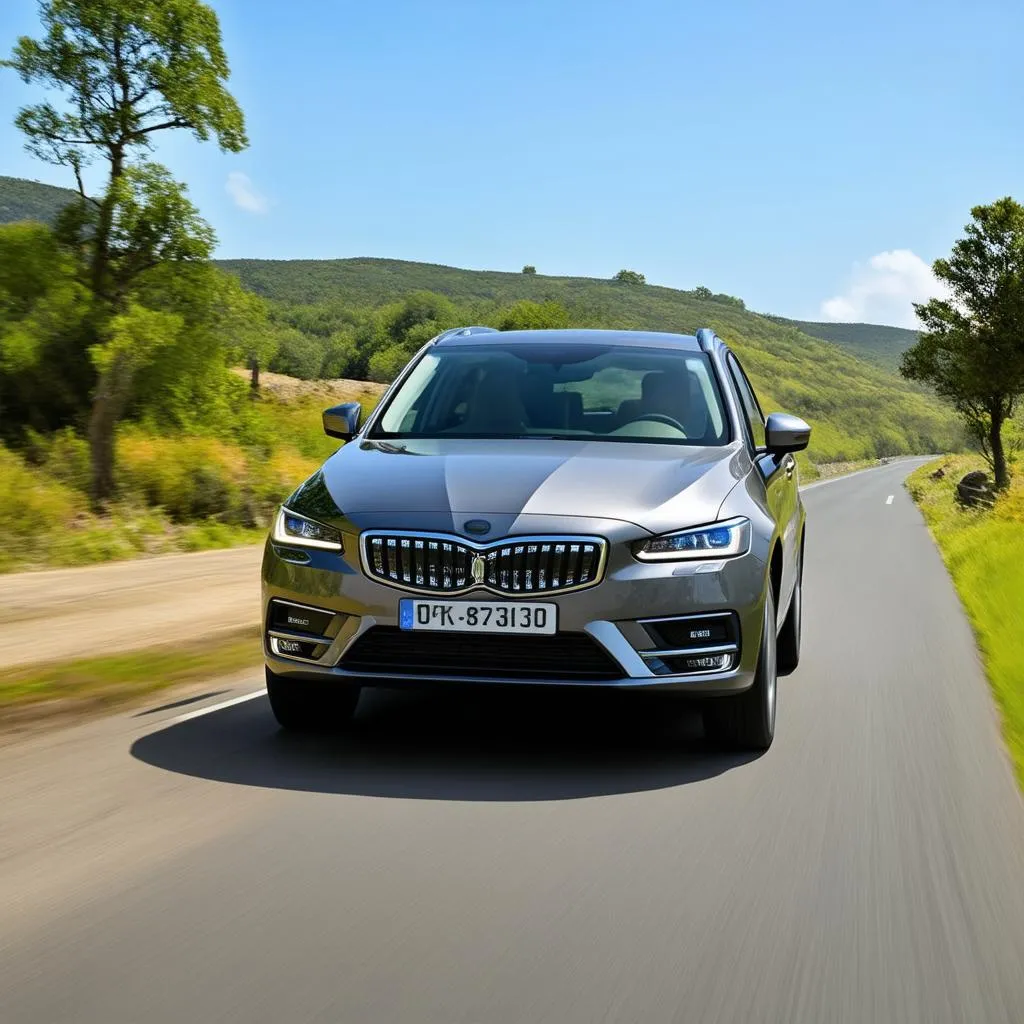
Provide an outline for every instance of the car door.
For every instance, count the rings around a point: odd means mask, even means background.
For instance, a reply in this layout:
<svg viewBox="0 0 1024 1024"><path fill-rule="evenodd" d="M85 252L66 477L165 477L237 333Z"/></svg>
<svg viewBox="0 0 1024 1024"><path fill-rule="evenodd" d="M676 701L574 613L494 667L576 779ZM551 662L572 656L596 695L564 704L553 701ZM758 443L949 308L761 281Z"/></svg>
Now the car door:
<svg viewBox="0 0 1024 1024"><path fill-rule="evenodd" d="M778 459L766 451L765 419L755 392L736 356L730 352L727 357L729 371L744 414L753 460L765 484L769 509L779 528L783 550L783 576L780 588L778 613L780 618L787 608L796 579L798 502L796 464L794 456L788 452Z"/></svg>

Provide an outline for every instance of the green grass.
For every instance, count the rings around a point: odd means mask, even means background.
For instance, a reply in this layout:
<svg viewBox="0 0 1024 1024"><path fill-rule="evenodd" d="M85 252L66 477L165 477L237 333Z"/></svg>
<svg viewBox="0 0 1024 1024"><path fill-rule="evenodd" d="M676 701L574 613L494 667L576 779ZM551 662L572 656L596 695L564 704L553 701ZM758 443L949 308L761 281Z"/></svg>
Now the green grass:
<svg viewBox="0 0 1024 1024"><path fill-rule="evenodd" d="M932 463L913 473L906 484L920 507L935 538L974 629L1001 716L1006 740L1020 783L1024 788L1024 466L1018 466L1016 484L988 511L962 511L954 500L955 483L969 470L981 468L979 460L957 456ZM929 478L938 465L945 468L945 478L937 481Z"/></svg>
<svg viewBox="0 0 1024 1024"><path fill-rule="evenodd" d="M18 722L47 717L75 715L132 703L169 687L222 677L261 665L262 655L258 629L253 626L228 639L222 637L183 645L170 645L49 665L36 665L0 670L0 724L6 720Z"/></svg>

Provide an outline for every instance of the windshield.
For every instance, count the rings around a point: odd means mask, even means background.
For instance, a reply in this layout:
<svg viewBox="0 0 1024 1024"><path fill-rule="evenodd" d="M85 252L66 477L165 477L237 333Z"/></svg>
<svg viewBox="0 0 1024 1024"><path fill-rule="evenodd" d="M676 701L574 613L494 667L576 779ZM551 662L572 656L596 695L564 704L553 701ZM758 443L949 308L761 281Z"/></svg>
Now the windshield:
<svg viewBox="0 0 1024 1024"><path fill-rule="evenodd" d="M370 435L379 438L550 438L697 445L722 445L729 441L729 431L714 373L705 353L663 349L547 343L527 344L519 343L434 348L426 353L390 399Z"/></svg>

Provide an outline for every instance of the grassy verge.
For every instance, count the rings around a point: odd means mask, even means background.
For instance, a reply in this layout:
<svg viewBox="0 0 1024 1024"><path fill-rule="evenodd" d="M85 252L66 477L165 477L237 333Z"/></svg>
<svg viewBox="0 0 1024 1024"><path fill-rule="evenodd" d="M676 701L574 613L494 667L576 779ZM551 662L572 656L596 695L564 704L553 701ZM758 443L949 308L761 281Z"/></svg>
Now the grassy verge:
<svg viewBox="0 0 1024 1024"><path fill-rule="evenodd" d="M0 670L0 725L50 718L75 716L130 704L169 687L220 677L258 666L262 659L258 628L252 627L231 636L198 641L184 650L180 644L163 646L54 664L34 665Z"/></svg>
<svg viewBox="0 0 1024 1024"><path fill-rule="evenodd" d="M934 536L973 626L1000 712L1008 745L1020 783L1024 788L1024 474L1019 467L1013 488L989 511L964 511L954 502L955 483L970 469L981 468L976 457L948 457L923 467L908 478L907 487L921 509ZM931 479L938 465L946 472L941 480Z"/></svg>

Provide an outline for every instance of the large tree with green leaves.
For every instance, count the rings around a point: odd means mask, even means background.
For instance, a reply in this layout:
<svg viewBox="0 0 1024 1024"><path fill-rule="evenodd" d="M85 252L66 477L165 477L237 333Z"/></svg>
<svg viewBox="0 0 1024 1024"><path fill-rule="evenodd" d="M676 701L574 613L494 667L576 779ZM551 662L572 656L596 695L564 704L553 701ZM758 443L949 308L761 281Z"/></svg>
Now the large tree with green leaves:
<svg viewBox="0 0 1024 1024"><path fill-rule="evenodd" d="M997 489L1009 484L1009 473L1002 432L1024 392L1024 207L1007 196L990 205L972 208L972 219L948 259L937 259L932 267L937 278L948 286L951 297L914 305L924 329L918 342L902 355L901 373L909 379L929 384L954 404L991 465Z"/></svg>
<svg viewBox="0 0 1024 1024"><path fill-rule="evenodd" d="M189 130L198 140L215 139L223 151L238 152L247 145L242 112L225 85L229 71L215 12L199 0L41 0L40 13L44 33L41 39L20 38L7 65L28 82L47 86L55 98L23 108L15 118L33 155L72 170L85 206L81 237L87 265L84 277L94 299L88 345L97 374L89 427L93 461L93 497L100 506L114 493L113 436L116 424L131 396L131 383L139 369L175 331L178 320L147 315L132 295L142 277L163 262L206 260L213 246L213 234L166 169L142 160L160 133L177 129ZM96 158L106 163L106 186L98 199L87 197L82 170Z"/></svg>

